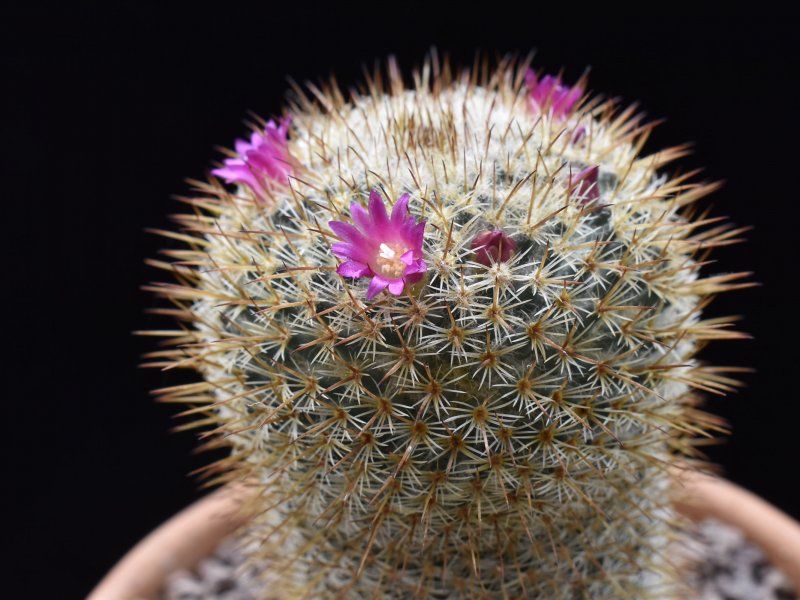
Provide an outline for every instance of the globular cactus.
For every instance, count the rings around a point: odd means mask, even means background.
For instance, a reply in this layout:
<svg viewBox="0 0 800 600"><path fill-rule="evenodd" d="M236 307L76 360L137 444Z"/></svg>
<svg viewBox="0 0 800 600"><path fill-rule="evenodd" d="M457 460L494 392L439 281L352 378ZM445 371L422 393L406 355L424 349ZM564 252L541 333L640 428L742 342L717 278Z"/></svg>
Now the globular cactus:
<svg viewBox="0 0 800 600"><path fill-rule="evenodd" d="M245 531L267 571L269 598L680 598L680 566L669 548L682 524L670 506L673 468L696 461L696 438L720 430L719 421L697 409L696 389L722 393L736 384L720 369L699 365L693 356L708 340L740 337L725 318L702 319L700 312L714 294L742 285L739 274L700 276L709 249L734 242L739 231L693 210L693 203L716 187L658 171L686 148L640 155L651 125L617 103L584 95L584 79L571 87L507 58L496 67L458 74L432 58L405 88L394 62L347 99L335 85L295 92L284 119L259 123L208 181L196 182L190 213L177 217L186 248L167 252L174 262L152 261L173 272L178 282L150 288L175 303L170 311L184 326L168 333L173 347L154 353L153 365L197 369L203 381L160 391L164 400L187 403L216 446L230 446L230 455L209 467L213 481L248 481L257 492L259 509Z"/></svg>

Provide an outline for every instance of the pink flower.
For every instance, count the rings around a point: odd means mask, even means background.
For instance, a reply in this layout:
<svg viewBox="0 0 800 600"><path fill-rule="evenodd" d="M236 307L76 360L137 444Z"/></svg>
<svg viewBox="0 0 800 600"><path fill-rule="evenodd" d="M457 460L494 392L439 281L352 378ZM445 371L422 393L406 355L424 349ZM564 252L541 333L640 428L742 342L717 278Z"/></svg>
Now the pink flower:
<svg viewBox="0 0 800 600"><path fill-rule="evenodd" d="M485 231L479 234L472 240L471 247L476 253L476 261L486 266L490 266L493 262L505 262L513 255L516 250L516 242L503 231L499 229Z"/></svg>
<svg viewBox="0 0 800 600"><path fill-rule="evenodd" d="M566 118L569 113L585 92L581 84L570 87L562 84L560 76L545 75L540 81L534 71L529 69L526 74L525 80L530 92L530 99L533 109L539 112L543 112L549 109L554 118L562 120Z"/></svg>
<svg viewBox="0 0 800 600"><path fill-rule="evenodd" d="M598 200L600 196L600 192L598 184L599 167L596 165L585 168L578 173L570 177L569 186L572 190L572 194L579 197L581 203L586 204Z"/></svg>
<svg viewBox="0 0 800 600"><path fill-rule="evenodd" d="M289 158L287 143L288 130L290 119L284 117L278 126L273 119L267 123L263 133L253 131L249 144L246 140L237 139L234 146L238 157L225 159L223 168L213 169L212 174L223 179L228 183L243 183L260 196L264 195L266 181L271 180L285 183L292 170L288 162Z"/></svg>
<svg viewBox="0 0 800 600"><path fill-rule="evenodd" d="M417 223L413 216L408 215L409 194L403 194L397 201L388 217L381 195L375 188L371 192L367 211L357 202L351 203L350 210L355 226L341 221L329 221L329 227L344 241L332 244L331 249L335 256L347 260L337 268L337 273L346 277L371 277L366 298L370 300L386 288L394 295L401 295L407 283L414 283L420 280L427 269L426 263L422 259L422 245L425 219Z"/></svg>

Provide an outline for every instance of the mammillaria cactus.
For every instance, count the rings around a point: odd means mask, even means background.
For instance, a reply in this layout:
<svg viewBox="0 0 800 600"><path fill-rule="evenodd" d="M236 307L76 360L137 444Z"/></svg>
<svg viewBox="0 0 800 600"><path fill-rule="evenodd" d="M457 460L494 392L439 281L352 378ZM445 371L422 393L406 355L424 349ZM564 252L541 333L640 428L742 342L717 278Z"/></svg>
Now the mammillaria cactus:
<svg viewBox="0 0 800 600"><path fill-rule="evenodd" d="M737 230L695 211L692 204L716 186L691 182L691 174L669 178L658 170L685 152L679 147L643 156L641 150L652 125L613 101L585 96L583 80L572 87L507 58L494 68L456 74L433 58L415 76L408 90L394 63L347 99L337 87L297 89L284 119L259 124L207 182L196 182L190 213L176 217L187 248L167 251L173 262L152 262L173 272L178 282L151 286L176 306L166 311L184 324L169 336L173 347L154 353L152 365L197 369L203 381L160 391L167 401L184 402L215 445L230 446L230 454L209 468L213 481L248 481L258 508L245 533L265 566L270 598L680 598L680 564L668 548L682 524L670 505L674 468L697 463L696 438L720 430L719 421L699 410L695 391L723 392L735 385L723 369L701 366L694 355L709 340L741 337L729 329L732 318L702 319L700 312L714 294L739 286L740 274L700 275L709 249L736 241Z"/></svg>

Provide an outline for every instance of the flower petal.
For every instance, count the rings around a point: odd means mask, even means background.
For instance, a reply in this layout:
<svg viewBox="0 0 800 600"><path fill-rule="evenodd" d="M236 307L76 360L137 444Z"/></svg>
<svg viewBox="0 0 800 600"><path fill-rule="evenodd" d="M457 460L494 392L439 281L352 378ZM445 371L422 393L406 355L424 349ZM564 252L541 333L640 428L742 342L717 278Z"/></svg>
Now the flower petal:
<svg viewBox="0 0 800 600"><path fill-rule="evenodd" d="M567 93L564 98L565 111L570 111L583 95L583 89L580 85L576 85L569 89Z"/></svg>
<svg viewBox="0 0 800 600"><path fill-rule="evenodd" d="M408 205L410 196L407 192L398 199L393 208L391 216L391 220L392 226L396 228L400 227L408 215Z"/></svg>
<svg viewBox="0 0 800 600"><path fill-rule="evenodd" d="M385 239L391 234L391 230L389 226L389 222L384 203L377 189L373 189L370 194L369 204L368 208L374 227L374 233Z"/></svg>
<svg viewBox="0 0 800 600"><path fill-rule="evenodd" d="M366 264L369 260L371 256L369 252L361 246L346 242L338 242L331 245L331 249L333 254L341 258L354 260Z"/></svg>
<svg viewBox="0 0 800 600"><path fill-rule="evenodd" d="M225 161L225 167L212 170L214 176L223 178L228 183L234 183L243 182L253 189L260 189L257 179L250 169L242 162L235 159L229 159Z"/></svg>
<svg viewBox="0 0 800 600"><path fill-rule="evenodd" d="M402 279L395 280L391 280L388 286L389 292L398 297L403 291L405 287L405 281Z"/></svg>
<svg viewBox="0 0 800 600"><path fill-rule="evenodd" d="M337 267L336 271L339 275L356 278L369 275L371 271L367 265L351 260L341 264Z"/></svg>
<svg viewBox="0 0 800 600"><path fill-rule="evenodd" d="M252 145L244 140L236 139L234 145L235 150L238 155L244 156L248 151L252 149Z"/></svg>
<svg viewBox="0 0 800 600"><path fill-rule="evenodd" d="M352 225L339 221L329 221L328 225L340 238L345 240L354 244L366 244L367 240L361 232Z"/></svg>
<svg viewBox="0 0 800 600"><path fill-rule="evenodd" d="M412 228L409 240L408 241L412 248L416 249L421 252L423 242L424 230L426 224L426 220L422 220Z"/></svg>
<svg viewBox="0 0 800 600"><path fill-rule="evenodd" d="M352 202L350 208L351 216L353 220L360 229L365 232L369 232L371 230L372 222L368 213L358 202Z"/></svg>
<svg viewBox="0 0 800 600"><path fill-rule="evenodd" d="M537 89L539 99L543 105L545 103L549 100L552 100L553 91L560 85L560 79L549 75L545 75L540 82Z"/></svg>
<svg viewBox="0 0 800 600"><path fill-rule="evenodd" d="M565 85L559 76L546 75L539 79L531 69L526 74L525 81L529 91L529 96L532 107L538 111L546 109L557 119L564 119L584 94L584 86L580 83L574 86Z"/></svg>
<svg viewBox="0 0 800 600"><path fill-rule="evenodd" d="M376 295L382 291L389 285L389 281L383 278L378 275L375 275L370 282L367 291L367 300L373 299Z"/></svg>
<svg viewBox="0 0 800 600"><path fill-rule="evenodd" d="M424 260L418 259L412 263L405 268L404 276L419 274L423 273L427 271L427 266Z"/></svg>
<svg viewBox="0 0 800 600"><path fill-rule="evenodd" d="M525 84L530 90L534 90L537 86L538 80L536 73L532 69L528 69L525 76Z"/></svg>

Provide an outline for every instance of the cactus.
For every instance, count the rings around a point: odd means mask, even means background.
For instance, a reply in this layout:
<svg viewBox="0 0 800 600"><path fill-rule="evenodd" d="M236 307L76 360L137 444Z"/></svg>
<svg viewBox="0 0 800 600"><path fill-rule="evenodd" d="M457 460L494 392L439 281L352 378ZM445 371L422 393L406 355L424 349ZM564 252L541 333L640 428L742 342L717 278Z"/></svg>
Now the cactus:
<svg viewBox="0 0 800 600"><path fill-rule="evenodd" d="M700 312L714 294L742 286L743 274L701 275L709 249L736 242L739 230L695 210L694 202L717 187L685 176L667 177L659 169L686 152L683 146L643 156L642 148L651 128L634 109L585 94L585 79L574 85L532 72L525 61L503 58L495 68L456 73L433 56L405 88L395 62L347 99L336 85L294 90L285 119L252 123L253 132L206 181L195 181L190 213L176 216L181 233L162 232L186 245L153 265L173 272L177 282L149 286L175 306L161 311L176 318L182 327L165 332L170 346L151 355L152 366L195 368L203 380L159 391L165 401L185 403L210 447L228 446L230 453L207 468L210 482L247 481L255 490L257 510L244 532L265 568L270 598L681 598L680 565L668 546L684 525L669 505L674 467L702 465L696 441L722 430L721 421L699 410L697 390L722 393L737 385L724 370L698 364L694 355L709 340L743 337L729 328L734 318L702 319Z"/></svg>

